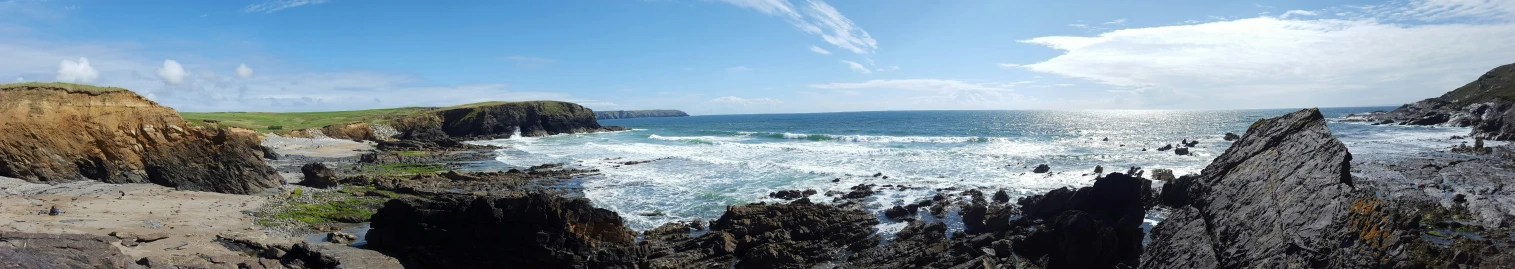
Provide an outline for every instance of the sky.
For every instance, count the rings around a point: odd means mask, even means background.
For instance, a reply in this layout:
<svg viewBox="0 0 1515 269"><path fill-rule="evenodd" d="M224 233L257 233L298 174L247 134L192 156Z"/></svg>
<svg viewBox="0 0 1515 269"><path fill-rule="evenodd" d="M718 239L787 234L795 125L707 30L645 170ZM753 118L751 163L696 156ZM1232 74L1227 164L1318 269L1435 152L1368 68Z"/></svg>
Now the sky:
<svg viewBox="0 0 1515 269"><path fill-rule="evenodd" d="M1203 0L1109 1L703 0L539 1L398 1L316 0L180 1L0 0L0 82L69 82L127 88L180 111L327 111L416 106L446 106L486 101L555 100L575 102L597 110L680 109L696 115L897 110L1192 109L1290 108L1398 105L1438 95L1465 84L1494 67L1515 63L1515 0L1304 1L1225 1Z"/></svg>

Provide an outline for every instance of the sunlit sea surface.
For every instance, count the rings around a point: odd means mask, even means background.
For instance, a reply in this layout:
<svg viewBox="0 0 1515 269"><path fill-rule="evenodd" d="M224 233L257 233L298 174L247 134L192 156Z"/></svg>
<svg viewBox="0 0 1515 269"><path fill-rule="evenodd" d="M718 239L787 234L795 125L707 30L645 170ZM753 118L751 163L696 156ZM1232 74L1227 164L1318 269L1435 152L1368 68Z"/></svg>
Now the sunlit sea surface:
<svg viewBox="0 0 1515 269"><path fill-rule="evenodd" d="M648 118L599 121L603 125L629 127L633 131L484 141L479 143L507 146L496 159L506 165L523 167L549 163L566 163L574 167L600 170L603 175L582 180L583 194L597 206L620 212L632 229L645 230L670 221L719 218L726 206L771 200L765 195L776 190L805 189L845 191L857 184L901 184L923 188L919 190L882 191L867 203L872 211L929 198L941 187L1005 189L1015 196L1033 195L1064 186L1087 186L1093 183L1095 165L1106 167L1106 173L1133 167L1173 169L1177 174L1197 173L1231 144L1221 139L1226 132L1242 134L1255 120L1287 114L1298 109L1199 111L920 111L700 116L680 118ZM1467 134L1469 129L1372 125L1331 121L1330 128L1358 158L1443 149L1461 142L1448 137ZM1200 141L1189 157L1155 149L1187 139ZM1393 109L1389 107L1321 109L1328 119L1348 114ZM1039 164L1051 165L1051 173L1030 173ZM812 200L822 202L832 200L818 193ZM880 232L899 228L887 223ZM623 162L654 160L630 166ZM1162 216L1148 216L1154 224ZM889 178L871 177L878 172Z"/></svg>

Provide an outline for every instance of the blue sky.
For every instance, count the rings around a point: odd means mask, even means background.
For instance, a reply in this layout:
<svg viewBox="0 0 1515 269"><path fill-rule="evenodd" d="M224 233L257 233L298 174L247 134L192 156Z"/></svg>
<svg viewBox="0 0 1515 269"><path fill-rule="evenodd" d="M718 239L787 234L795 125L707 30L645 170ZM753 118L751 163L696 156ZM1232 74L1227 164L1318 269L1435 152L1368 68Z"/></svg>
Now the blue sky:
<svg viewBox="0 0 1515 269"><path fill-rule="evenodd" d="M714 114L943 109L1208 109L1391 105L1432 97L1470 81L1490 68L1515 62L1515 1L1483 0L1343 1L877 1L743 0L565 1L361 1L346 0L136 1L0 0L0 57L0 77L23 81L61 81L125 87L183 111L324 111L410 106L443 106L491 100L567 100L599 110L674 108L697 114Z"/></svg>

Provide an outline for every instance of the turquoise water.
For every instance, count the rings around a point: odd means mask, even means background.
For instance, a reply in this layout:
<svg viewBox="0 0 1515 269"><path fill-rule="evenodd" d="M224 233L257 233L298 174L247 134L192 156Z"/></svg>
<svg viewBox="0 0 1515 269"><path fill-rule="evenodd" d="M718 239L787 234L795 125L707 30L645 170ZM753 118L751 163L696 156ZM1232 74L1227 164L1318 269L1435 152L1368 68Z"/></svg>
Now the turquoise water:
<svg viewBox="0 0 1515 269"><path fill-rule="evenodd" d="M600 124L629 127L632 131L486 141L480 143L507 146L496 159L510 166L528 166L549 163L566 163L576 167L601 170L602 175L583 180L584 195L600 206L623 214L631 227L642 231L670 221L718 218L726 206L766 200L769 192L788 189L845 190L857 184L901 184L924 188L917 190L883 191L868 203L875 210L928 198L940 187L1005 189L1016 196L1039 194L1058 187L1092 185L1094 166L1104 166L1107 173L1134 166L1172 169L1178 174L1197 173L1231 144L1221 139L1226 132L1241 134L1256 120L1286 114L1297 109L1272 110L1200 111L919 111L699 116L692 117L601 120ZM1439 149L1458 143L1447 137L1466 134L1468 129L1388 126L1332 122L1331 128L1358 156ZM1199 140L1190 157L1154 149L1183 140ZM1393 107L1321 109L1330 118ZM1053 170L1045 174L1030 173L1033 166L1047 163ZM811 200L830 202L831 198L818 195ZM631 165L621 163L649 160L653 162ZM889 178L871 177L879 172Z"/></svg>

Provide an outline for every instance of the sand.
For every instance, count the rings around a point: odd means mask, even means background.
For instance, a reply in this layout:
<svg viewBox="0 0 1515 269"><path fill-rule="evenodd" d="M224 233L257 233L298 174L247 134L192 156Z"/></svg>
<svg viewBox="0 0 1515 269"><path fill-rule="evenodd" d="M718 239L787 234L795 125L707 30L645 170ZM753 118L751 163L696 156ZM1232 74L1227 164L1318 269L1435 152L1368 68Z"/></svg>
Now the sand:
<svg viewBox="0 0 1515 269"><path fill-rule="evenodd" d="M296 138L284 137L274 134L266 134L261 145L274 149L278 154L326 158L341 158L357 156L372 151L374 147L374 142L357 142L349 140L326 138Z"/></svg>
<svg viewBox="0 0 1515 269"><path fill-rule="evenodd" d="M216 235L229 232L260 233L252 221L252 217L243 212L257 209L266 201L267 197L177 190L153 184L110 184L91 181L83 181L53 185L28 183L19 179L0 177L0 222L0 230L36 233L67 233L107 235L113 232L127 232L137 234L165 233L171 237L133 247L122 247L123 253L135 257L170 257L202 255L214 256L239 255L214 242ZM58 216L40 214L55 205L66 213Z"/></svg>

